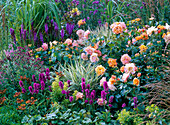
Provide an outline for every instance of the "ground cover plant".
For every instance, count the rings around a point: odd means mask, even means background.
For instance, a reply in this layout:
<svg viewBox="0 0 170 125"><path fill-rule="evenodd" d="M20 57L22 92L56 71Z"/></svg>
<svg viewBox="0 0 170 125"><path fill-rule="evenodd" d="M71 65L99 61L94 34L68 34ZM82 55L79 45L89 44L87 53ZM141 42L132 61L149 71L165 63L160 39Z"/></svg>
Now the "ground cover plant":
<svg viewBox="0 0 170 125"><path fill-rule="evenodd" d="M6 0L0 2L0 19L2 23L1 27L0 42L0 114L0 123L3 125L9 124L42 125L59 125L64 124L73 125L78 124L103 125L166 125L170 123L169 116L170 111L169 106L169 51L170 33L169 10L170 6L168 0L161 1L135 0L102 0L98 1L92 0L38 0Z"/></svg>

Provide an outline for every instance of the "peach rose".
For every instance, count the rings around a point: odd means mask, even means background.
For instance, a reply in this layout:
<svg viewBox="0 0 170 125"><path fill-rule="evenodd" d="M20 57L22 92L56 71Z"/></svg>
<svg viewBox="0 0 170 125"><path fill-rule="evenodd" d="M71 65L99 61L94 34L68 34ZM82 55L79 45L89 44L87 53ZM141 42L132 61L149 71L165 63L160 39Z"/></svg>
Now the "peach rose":
<svg viewBox="0 0 170 125"><path fill-rule="evenodd" d="M84 97L83 93L79 92L77 92L76 96L76 100L81 99L83 99L83 95Z"/></svg>
<svg viewBox="0 0 170 125"><path fill-rule="evenodd" d="M96 67L95 70L98 76L101 75L103 75L105 73L106 69L101 65L100 65Z"/></svg>
<svg viewBox="0 0 170 125"><path fill-rule="evenodd" d="M108 60L109 67L113 67L117 66L117 62L115 61L118 59L114 59L110 58Z"/></svg>
<svg viewBox="0 0 170 125"><path fill-rule="evenodd" d="M67 46L72 45L72 40L70 39L65 39L67 40L63 43L65 44L69 45Z"/></svg>
<svg viewBox="0 0 170 125"><path fill-rule="evenodd" d="M84 30L81 29L76 32L76 33L79 37L79 39L82 39L84 36Z"/></svg>
<svg viewBox="0 0 170 125"><path fill-rule="evenodd" d="M107 102L107 101L102 98L98 98L97 102L98 104L98 105L102 106L108 103Z"/></svg>
<svg viewBox="0 0 170 125"><path fill-rule="evenodd" d="M87 40L90 33L90 31L88 29L86 32L85 30L84 36Z"/></svg>
<svg viewBox="0 0 170 125"><path fill-rule="evenodd" d="M88 54L92 55L95 49L89 46L85 48L85 52Z"/></svg>

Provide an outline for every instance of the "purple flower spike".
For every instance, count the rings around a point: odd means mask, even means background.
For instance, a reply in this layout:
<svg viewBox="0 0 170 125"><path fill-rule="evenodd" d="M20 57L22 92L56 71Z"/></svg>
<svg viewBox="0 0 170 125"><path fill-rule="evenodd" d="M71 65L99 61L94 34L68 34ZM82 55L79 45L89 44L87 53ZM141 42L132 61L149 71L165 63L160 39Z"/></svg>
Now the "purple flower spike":
<svg viewBox="0 0 170 125"><path fill-rule="evenodd" d="M63 41L64 35L64 29L61 29L61 38Z"/></svg>
<svg viewBox="0 0 170 125"><path fill-rule="evenodd" d="M24 87L23 83L20 79L19 84L21 88Z"/></svg>
<svg viewBox="0 0 170 125"><path fill-rule="evenodd" d="M86 85L85 82L82 82L81 87L82 87L82 91L84 91L86 89Z"/></svg>
<svg viewBox="0 0 170 125"><path fill-rule="evenodd" d="M22 88L22 93L26 93L26 89L24 88Z"/></svg>
<svg viewBox="0 0 170 125"><path fill-rule="evenodd" d="M132 98L134 99L134 108L137 108L137 97Z"/></svg>
<svg viewBox="0 0 170 125"><path fill-rule="evenodd" d="M26 42L26 35L27 31L25 29L24 31L23 38Z"/></svg>
<svg viewBox="0 0 170 125"><path fill-rule="evenodd" d="M44 41L42 32L40 32L40 40L43 44L44 42Z"/></svg>
<svg viewBox="0 0 170 125"><path fill-rule="evenodd" d="M63 88L62 93L62 94L66 94L66 92Z"/></svg>
<svg viewBox="0 0 170 125"><path fill-rule="evenodd" d="M32 75L32 78L33 82L37 82L36 81L35 75Z"/></svg>
<svg viewBox="0 0 170 125"><path fill-rule="evenodd" d="M110 96L109 101L109 103L112 103L114 98L113 96Z"/></svg>
<svg viewBox="0 0 170 125"><path fill-rule="evenodd" d="M105 91L108 91L108 85L106 81L103 83L103 87Z"/></svg>
<svg viewBox="0 0 170 125"><path fill-rule="evenodd" d="M33 85L35 91L37 89L36 86L37 83L34 83Z"/></svg>
<svg viewBox="0 0 170 125"><path fill-rule="evenodd" d="M41 87L45 87L45 85L44 81L41 81Z"/></svg>
<svg viewBox="0 0 170 125"><path fill-rule="evenodd" d="M70 98L69 97L70 90L69 92L67 89L66 94L66 99Z"/></svg>
<svg viewBox="0 0 170 125"><path fill-rule="evenodd" d="M33 95L33 90L32 86L29 86L29 90L32 95Z"/></svg>
<svg viewBox="0 0 170 125"><path fill-rule="evenodd" d="M71 81L69 80L67 80L67 83L70 88L70 85Z"/></svg>
<svg viewBox="0 0 170 125"><path fill-rule="evenodd" d="M54 22L54 29L57 33L58 29L58 26L56 22Z"/></svg>
<svg viewBox="0 0 170 125"><path fill-rule="evenodd" d="M59 85L62 90L64 87L63 83L61 82L63 81L59 81Z"/></svg>
<svg viewBox="0 0 170 125"><path fill-rule="evenodd" d="M45 27L45 31L48 36L48 24L46 22Z"/></svg>
<svg viewBox="0 0 170 125"><path fill-rule="evenodd" d="M91 90L90 89L90 84L87 84L87 89Z"/></svg>
<svg viewBox="0 0 170 125"><path fill-rule="evenodd" d="M69 99L70 102L74 101L73 100L73 96L70 96Z"/></svg>
<svg viewBox="0 0 170 125"><path fill-rule="evenodd" d="M124 102L122 105L122 108L126 107L126 104Z"/></svg>
<svg viewBox="0 0 170 125"><path fill-rule="evenodd" d="M88 100L85 100L85 103L88 103Z"/></svg>
<svg viewBox="0 0 170 125"><path fill-rule="evenodd" d="M49 91L52 92L52 88L53 87L49 86Z"/></svg>
<svg viewBox="0 0 170 125"><path fill-rule="evenodd" d="M89 93L90 95L89 89L87 89L85 90L86 94L86 97L89 98Z"/></svg>
<svg viewBox="0 0 170 125"><path fill-rule="evenodd" d="M93 100L91 99L89 102L90 106L91 105L93 104Z"/></svg>
<svg viewBox="0 0 170 125"><path fill-rule="evenodd" d="M49 68L46 68L46 72L50 73L48 72L50 72Z"/></svg>
<svg viewBox="0 0 170 125"><path fill-rule="evenodd" d="M85 78L82 78L81 82L85 82Z"/></svg>
<svg viewBox="0 0 170 125"><path fill-rule="evenodd" d="M95 93L93 92L92 91L90 96L92 100L93 99L95 98Z"/></svg>
<svg viewBox="0 0 170 125"><path fill-rule="evenodd" d="M109 104L109 107L112 107L112 104Z"/></svg>
<svg viewBox="0 0 170 125"><path fill-rule="evenodd" d="M42 86L41 89L42 90L46 89Z"/></svg>
<svg viewBox="0 0 170 125"><path fill-rule="evenodd" d="M101 92L101 99L102 97L105 101L106 97L106 93L103 89Z"/></svg>

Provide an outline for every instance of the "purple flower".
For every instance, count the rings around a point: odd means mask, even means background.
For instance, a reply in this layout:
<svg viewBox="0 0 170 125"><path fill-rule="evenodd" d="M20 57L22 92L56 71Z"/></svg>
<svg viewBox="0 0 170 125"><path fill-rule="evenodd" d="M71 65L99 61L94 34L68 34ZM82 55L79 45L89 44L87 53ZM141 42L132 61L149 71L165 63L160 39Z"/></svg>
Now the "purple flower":
<svg viewBox="0 0 170 125"><path fill-rule="evenodd" d="M137 97L132 98L134 99L134 108L137 108Z"/></svg>
<svg viewBox="0 0 170 125"><path fill-rule="evenodd" d="M28 31L24 30L23 38L26 42L26 32Z"/></svg>
<svg viewBox="0 0 170 125"><path fill-rule="evenodd" d="M61 29L61 38L63 41L64 35L64 29Z"/></svg>
<svg viewBox="0 0 170 125"><path fill-rule="evenodd" d="M95 93L93 92L92 91L90 96L92 100L93 99L95 98Z"/></svg>
<svg viewBox="0 0 170 125"><path fill-rule="evenodd" d="M29 90L32 95L33 95L33 90L32 86L29 86Z"/></svg>
<svg viewBox="0 0 170 125"><path fill-rule="evenodd" d="M86 85L85 82L82 82L81 87L82 87L82 91L84 91L86 89Z"/></svg>
<svg viewBox="0 0 170 125"><path fill-rule="evenodd" d="M35 91L37 89L36 86L37 83L34 83L33 85Z"/></svg>
<svg viewBox="0 0 170 125"><path fill-rule="evenodd" d="M37 82L36 81L35 75L32 75L32 78L33 82Z"/></svg>
<svg viewBox="0 0 170 125"><path fill-rule="evenodd" d="M40 32L40 40L43 44L44 42L44 41L42 32Z"/></svg>
<svg viewBox="0 0 170 125"><path fill-rule="evenodd" d="M109 101L109 103L112 103L114 98L113 96L110 96Z"/></svg>
<svg viewBox="0 0 170 125"><path fill-rule="evenodd" d="M96 91L94 90L91 91L95 94L93 95L96 96Z"/></svg>
<svg viewBox="0 0 170 125"><path fill-rule="evenodd" d="M105 101L106 97L106 93L103 89L101 92L101 99L102 97Z"/></svg>
<svg viewBox="0 0 170 125"><path fill-rule="evenodd" d="M49 86L49 91L52 92L52 88L53 87Z"/></svg>
<svg viewBox="0 0 170 125"><path fill-rule="evenodd" d="M69 80L67 80L67 83L70 88L70 85L71 81Z"/></svg>
<svg viewBox="0 0 170 125"><path fill-rule="evenodd" d="M24 88L22 88L22 93L26 93L26 89Z"/></svg>
<svg viewBox="0 0 170 125"><path fill-rule="evenodd" d="M126 104L124 102L122 105L122 108L126 107Z"/></svg>
<svg viewBox="0 0 170 125"><path fill-rule="evenodd" d="M48 24L46 22L45 27L45 31L47 35L48 33Z"/></svg>
<svg viewBox="0 0 170 125"><path fill-rule="evenodd" d="M63 88L62 93L62 94L66 94L66 92Z"/></svg>
<svg viewBox="0 0 170 125"><path fill-rule="evenodd" d="M87 84L87 89L91 90L90 89L90 84Z"/></svg>
<svg viewBox="0 0 170 125"><path fill-rule="evenodd" d="M41 87L45 87L45 85L44 81L41 81Z"/></svg>
<svg viewBox="0 0 170 125"><path fill-rule="evenodd" d="M61 82L63 81L59 81L59 85L62 90L64 87L63 83Z"/></svg>
<svg viewBox="0 0 170 125"><path fill-rule="evenodd" d="M89 18L91 17L87 17L87 20L91 19Z"/></svg>
<svg viewBox="0 0 170 125"><path fill-rule="evenodd" d="M109 104L109 107L112 107L112 104Z"/></svg>
<svg viewBox="0 0 170 125"><path fill-rule="evenodd" d="M41 89L42 90L46 89L42 86Z"/></svg>
<svg viewBox="0 0 170 125"><path fill-rule="evenodd" d="M89 98L89 93L90 95L89 89L87 89L85 90L86 94L86 97Z"/></svg>
<svg viewBox="0 0 170 125"><path fill-rule="evenodd" d="M49 68L46 68L46 72L50 73L48 72L50 72Z"/></svg>
<svg viewBox="0 0 170 125"><path fill-rule="evenodd" d="M34 42L38 41L37 40L37 34L34 30Z"/></svg>
<svg viewBox="0 0 170 125"><path fill-rule="evenodd" d="M143 6L141 6L140 9L143 9Z"/></svg>
<svg viewBox="0 0 170 125"><path fill-rule="evenodd" d="M74 24L75 26L74 22L73 24L67 23L66 28L67 31L69 35L71 35L74 28Z"/></svg>
<svg viewBox="0 0 170 125"><path fill-rule="evenodd" d="M36 85L36 89L39 90L40 84L37 83Z"/></svg>
<svg viewBox="0 0 170 125"><path fill-rule="evenodd" d="M70 102L74 101L73 100L73 96L70 96L69 99Z"/></svg>
<svg viewBox="0 0 170 125"><path fill-rule="evenodd" d="M88 103L88 100L85 100L85 103Z"/></svg>
<svg viewBox="0 0 170 125"><path fill-rule="evenodd" d="M89 102L90 106L91 105L93 104L93 100L91 99Z"/></svg>
<svg viewBox="0 0 170 125"><path fill-rule="evenodd" d="M127 6L128 8L130 4L127 4Z"/></svg>
<svg viewBox="0 0 170 125"><path fill-rule="evenodd" d="M58 26L56 22L54 22L54 29L56 32L56 34L58 30Z"/></svg>
<svg viewBox="0 0 170 125"><path fill-rule="evenodd" d="M54 21L52 18L51 23L52 26L54 22Z"/></svg>
<svg viewBox="0 0 170 125"><path fill-rule="evenodd" d="M14 41L15 45L16 43L16 39L14 31L14 29L10 28L10 30L11 36Z"/></svg>
<svg viewBox="0 0 170 125"><path fill-rule="evenodd" d="M108 91L108 85L106 80L103 84L103 87L105 91Z"/></svg>
<svg viewBox="0 0 170 125"><path fill-rule="evenodd" d="M70 90L69 92L67 89L66 94L66 99L70 98L69 97Z"/></svg>
<svg viewBox="0 0 170 125"><path fill-rule="evenodd" d="M85 78L83 78L82 77L81 82L85 82Z"/></svg>
<svg viewBox="0 0 170 125"><path fill-rule="evenodd" d="M21 26L21 34L24 34L24 27L23 29L24 25L22 23Z"/></svg>
<svg viewBox="0 0 170 125"><path fill-rule="evenodd" d="M20 79L19 84L21 88L24 87L23 83Z"/></svg>

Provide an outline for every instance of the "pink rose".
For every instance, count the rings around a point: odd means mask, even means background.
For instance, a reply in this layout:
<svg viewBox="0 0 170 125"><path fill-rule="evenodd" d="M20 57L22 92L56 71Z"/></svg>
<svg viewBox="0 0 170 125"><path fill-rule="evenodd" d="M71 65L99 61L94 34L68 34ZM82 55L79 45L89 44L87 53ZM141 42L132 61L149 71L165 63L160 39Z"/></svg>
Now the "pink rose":
<svg viewBox="0 0 170 125"><path fill-rule="evenodd" d="M93 53L90 57L90 61L92 62L96 62L99 61L98 54L97 53Z"/></svg>
<svg viewBox="0 0 170 125"><path fill-rule="evenodd" d="M48 44L44 43L43 43L42 47L44 52L45 51L48 49Z"/></svg>
<svg viewBox="0 0 170 125"><path fill-rule="evenodd" d="M102 98L98 98L97 102L98 104L98 105L102 106L108 103L107 102L107 101Z"/></svg>
<svg viewBox="0 0 170 125"><path fill-rule="evenodd" d="M88 56L84 53L83 54L82 52L81 57L83 60L88 60Z"/></svg>
<svg viewBox="0 0 170 125"><path fill-rule="evenodd" d="M130 62L131 61L131 57L127 54L124 54L121 58L121 60L122 64L126 64Z"/></svg>
<svg viewBox="0 0 170 125"><path fill-rule="evenodd" d="M92 53L93 53L95 49L89 46L85 48L85 52L88 54L92 55Z"/></svg>
<svg viewBox="0 0 170 125"><path fill-rule="evenodd" d="M82 39L84 36L84 30L81 29L76 32L76 33L79 37L79 39Z"/></svg>

